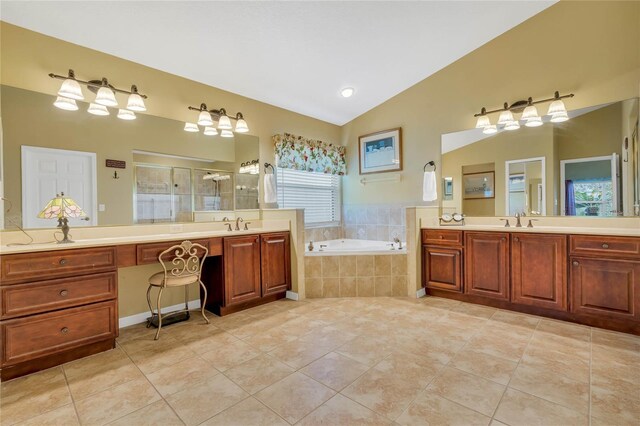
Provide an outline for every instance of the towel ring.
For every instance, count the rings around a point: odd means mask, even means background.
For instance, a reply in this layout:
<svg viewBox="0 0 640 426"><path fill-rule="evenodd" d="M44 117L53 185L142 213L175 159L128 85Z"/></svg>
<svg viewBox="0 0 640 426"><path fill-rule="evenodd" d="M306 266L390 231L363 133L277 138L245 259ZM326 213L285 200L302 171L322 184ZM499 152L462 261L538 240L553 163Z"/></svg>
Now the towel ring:
<svg viewBox="0 0 640 426"><path fill-rule="evenodd" d="M272 173L275 173L275 169L274 169L273 165L267 162L264 163L265 173L266 173L269 167L270 169L271 167Z"/></svg>
<svg viewBox="0 0 640 426"><path fill-rule="evenodd" d="M423 171L427 172L426 171L427 166L433 166L433 171L436 171L436 166L434 161L429 161L424 165L423 170Z"/></svg>

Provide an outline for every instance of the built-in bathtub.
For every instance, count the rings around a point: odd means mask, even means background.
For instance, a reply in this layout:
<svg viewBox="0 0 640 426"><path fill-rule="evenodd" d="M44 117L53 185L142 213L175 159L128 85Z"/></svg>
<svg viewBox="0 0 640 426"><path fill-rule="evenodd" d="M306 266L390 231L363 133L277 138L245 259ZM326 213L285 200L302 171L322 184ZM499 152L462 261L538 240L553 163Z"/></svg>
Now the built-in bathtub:
<svg viewBox="0 0 640 426"><path fill-rule="evenodd" d="M379 241L344 239L313 242L314 248L310 252L307 241L305 252L305 296L311 298L334 297L394 296L408 296L407 279L407 257L405 243L399 249L399 244L386 241Z"/></svg>

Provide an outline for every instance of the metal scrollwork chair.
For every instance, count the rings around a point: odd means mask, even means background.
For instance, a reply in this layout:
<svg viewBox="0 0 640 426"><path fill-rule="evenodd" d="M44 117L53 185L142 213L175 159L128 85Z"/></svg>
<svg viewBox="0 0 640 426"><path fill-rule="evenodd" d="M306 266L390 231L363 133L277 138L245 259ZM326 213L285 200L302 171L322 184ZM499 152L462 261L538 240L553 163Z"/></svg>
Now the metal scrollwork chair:
<svg viewBox="0 0 640 426"><path fill-rule="evenodd" d="M149 327L156 316L158 320L157 323L158 328L154 340L158 340L162 324L161 301L162 293L165 288L185 286L185 309L163 315L166 316L184 312L188 312L188 286L195 283L199 283L204 293L204 301L207 298L207 290L201 280L201 272L204 261L208 254L208 249L200 244L189 241L183 241L181 244L173 246L161 252L158 258L160 263L163 267L163 272L159 272L152 275L149 279L149 286L147 290L147 300L152 317L148 320L147 327ZM151 289L155 286L158 290L156 309L155 313L151 304ZM202 302L201 313L207 324L210 322L205 314L204 302Z"/></svg>

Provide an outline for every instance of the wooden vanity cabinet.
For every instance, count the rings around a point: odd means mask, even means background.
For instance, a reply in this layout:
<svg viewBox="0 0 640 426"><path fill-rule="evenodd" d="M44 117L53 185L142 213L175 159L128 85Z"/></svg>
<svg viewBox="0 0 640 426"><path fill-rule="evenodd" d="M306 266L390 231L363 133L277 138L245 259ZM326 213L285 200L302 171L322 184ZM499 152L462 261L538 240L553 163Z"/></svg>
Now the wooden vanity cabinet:
<svg viewBox="0 0 640 426"><path fill-rule="evenodd" d="M258 235L251 235L247 236L243 236L224 238L224 252L223 256L224 266L224 275L225 305L229 306L257 299L261 297L260 262L260 243Z"/></svg>
<svg viewBox="0 0 640 426"><path fill-rule="evenodd" d="M454 230L422 230L422 268L423 286L429 289L444 290L452 292L461 293L463 289L462 282L462 231Z"/></svg>
<svg viewBox="0 0 640 426"><path fill-rule="evenodd" d="M508 233L500 232L465 232L464 286L464 293L467 294L502 300L509 300L509 254L510 246Z"/></svg>
<svg viewBox="0 0 640 426"><path fill-rule="evenodd" d="M261 235L260 239L261 249L261 270L262 296L285 292L290 288L291 282L290 249L289 233L274 233Z"/></svg>
<svg viewBox="0 0 640 426"><path fill-rule="evenodd" d="M567 311L567 239L566 235L546 234L513 233L511 237L511 301L516 303L563 311Z"/></svg>

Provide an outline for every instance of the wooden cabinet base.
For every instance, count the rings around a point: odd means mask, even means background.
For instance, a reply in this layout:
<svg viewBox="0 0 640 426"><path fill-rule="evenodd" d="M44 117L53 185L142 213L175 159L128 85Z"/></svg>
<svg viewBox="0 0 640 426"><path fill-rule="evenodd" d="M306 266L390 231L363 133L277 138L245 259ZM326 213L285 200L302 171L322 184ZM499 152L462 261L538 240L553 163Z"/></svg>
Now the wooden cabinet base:
<svg viewBox="0 0 640 426"><path fill-rule="evenodd" d="M228 306L221 306L218 304L205 305L205 309L219 316L223 316L244 310L250 308L272 302L286 297L286 292L281 292L283 293L273 294L259 298L249 301Z"/></svg>
<svg viewBox="0 0 640 426"><path fill-rule="evenodd" d="M502 309L534 315L572 322L589 326L633 334L640 335L640 323L626 320L620 320L605 318L598 316L561 311L533 306L515 304L508 301L504 301L491 298L472 295L456 293L444 290L430 289L426 289L426 294L430 296L440 297Z"/></svg>
<svg viewBox="0 0 640 426"><path fill-rule="evenodd" d="M0 379L4 381L29 374L46 369L68 362L115 348L115 338L105 340L86 345L45 357L24 362L13 365L3 367L0 371Z"/></svg>

